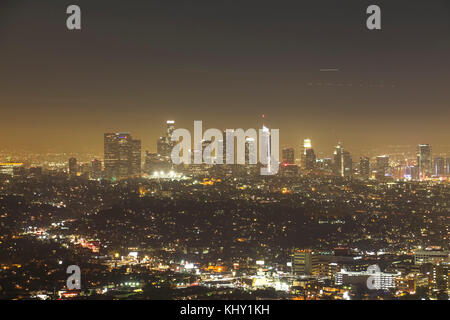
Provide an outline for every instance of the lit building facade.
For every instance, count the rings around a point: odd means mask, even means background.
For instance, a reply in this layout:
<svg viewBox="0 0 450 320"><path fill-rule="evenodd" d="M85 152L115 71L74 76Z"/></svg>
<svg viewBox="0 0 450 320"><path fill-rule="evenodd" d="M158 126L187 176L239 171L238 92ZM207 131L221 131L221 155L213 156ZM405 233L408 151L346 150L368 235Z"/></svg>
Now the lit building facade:
<svg viewBox="0 0 450 320"><path fill-rule="evenodd" d="M105 133L104 138L104 154L105 176L109 179L120 179L140 175L141 171L141 140L134 140L129 133Z"/></svg>

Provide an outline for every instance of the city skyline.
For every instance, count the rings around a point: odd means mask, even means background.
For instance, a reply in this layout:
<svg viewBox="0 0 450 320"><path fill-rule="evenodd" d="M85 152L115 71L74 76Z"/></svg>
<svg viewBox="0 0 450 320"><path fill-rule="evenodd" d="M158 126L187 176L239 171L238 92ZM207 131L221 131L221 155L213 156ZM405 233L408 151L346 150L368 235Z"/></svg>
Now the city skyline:
<svg viewBox="0 0 450 320"><path fill-rule="evenodd" d="M297 312L312 300L334 301L351 300L450 300L450 107L450 0L368 0L249 0L239 1L95 0L0 0L0 300L145 300L149 311L160 310L170 319L186 316L222 318L228 315L278 318L280 311Z"/></svg>
<svg viewBox="0 0 450 320"><path fill-rule="evenodd" d="M0 67L4 70L0 76L1 109L0 132L5 138L0 143L1 148L88 150L101 151L101 139L90 139L106 132L131 131L144 141L143 149L151 149L155 137L161 135L160 123L173 117L181 127L189 127L194 120L202 120L210 127L220 128L257 127L261 114L266 114L271 126L280 129L280 145L298 147L303 138L310 137L319 145L334 145L340 140L355 152L367 145L408 144L431 143L436 146L446 145L450 134L448 123L450 97L446 85L450 77L448 70L450 5L445 1L415 4L405 1L396 2L378 1L383 11L383 30L372 32L365 28L365 3L357 1L346 7L325 0L325 10L318 4L301 4L290 2L274 7L272 3L259 2L255 12L251 2L240 4L238 11L233 4L202 4L200 10L195 6L177 5L171 6L159 1L151 2L135 1L133 5L108 2L108 11L99 3L78 1L83 10L83 29L79 32L70 32L64 27L65 3L4 1L1 5Z"/></svg>

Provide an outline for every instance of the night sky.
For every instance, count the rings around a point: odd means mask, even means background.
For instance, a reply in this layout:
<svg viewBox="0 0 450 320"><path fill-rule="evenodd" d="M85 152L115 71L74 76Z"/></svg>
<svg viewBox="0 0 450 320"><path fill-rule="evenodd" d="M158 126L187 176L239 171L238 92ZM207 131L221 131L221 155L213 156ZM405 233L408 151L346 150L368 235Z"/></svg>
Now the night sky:
<svg viewBox="0 0 450 320"><path fill-rule="evenodd" d="M341 1L274 1L195 1L128 1L74 0L0 1L0 148L19 148L32 150L89 151L102 152L104 131L125 131L142 140L144 150L156 150L156 138L164 133L164 120L175 119L177 126L193 130L193 120L203 120L204 128L256 128L261 126L261 114L265 114L268 126L280 129L281 147L289 145L298 147L302 138L311 138L316 149L330 152L339 139L352 152L364 147L403 144L431 143L437 151L450 153L450 4L449 0ZM80 5L82 12L82 31L69 31L66 27L66 7L70 4ZM366 30L366 7L376 3L382 8L382 31Z"/></svg>

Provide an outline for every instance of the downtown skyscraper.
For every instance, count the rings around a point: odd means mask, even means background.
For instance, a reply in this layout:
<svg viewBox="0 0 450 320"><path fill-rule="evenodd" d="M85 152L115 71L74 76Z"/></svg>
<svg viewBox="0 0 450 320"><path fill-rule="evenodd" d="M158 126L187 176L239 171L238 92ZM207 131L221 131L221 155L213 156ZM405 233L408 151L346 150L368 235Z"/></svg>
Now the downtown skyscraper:
<svg viewBox="0 0 450 320"><path fill-rule="evenodd" d="M167 121L166 122L166 129L165 136L162 136L158 139L157 144L157 152L159 156L165 158L166 161L170 160L170 157L171 151L174 145L174 143L172 140L172 136L175 129L175 121L173 120L169 120Z"/></svg>
<svg viewBox="0 0 450 320"><path fill-rule="evenodd" d="M140 175L141 171L141 141L133 139L129 133L104 133L104 155L105 175L107 179L121 179Z"/></svg>
<svg viewBox="0 0 450 320"><path fill-rule="evenodd" d="M417 157L417 161L419 169L420 180L422 180L428 177L431 177L433 173L432 166L432 152L431 145L427 144L419 144L418 147Z"/></svg>
<svg viewBox="0 0 450 320"><path fill-rule="evenodd" d="M352 175L352 158L349 152L345 150L344 149L344 148L339 141L339 144L335 147L334 156L334 164L333 168L336 175L343 177L348 177Z"/></svg>

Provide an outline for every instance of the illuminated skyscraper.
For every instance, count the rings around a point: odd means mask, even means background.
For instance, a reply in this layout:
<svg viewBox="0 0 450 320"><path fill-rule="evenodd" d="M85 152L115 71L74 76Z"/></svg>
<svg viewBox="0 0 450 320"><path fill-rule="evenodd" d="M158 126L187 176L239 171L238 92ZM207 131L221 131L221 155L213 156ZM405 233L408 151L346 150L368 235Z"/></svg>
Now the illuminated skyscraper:
<svg viewBox="0 0 450 320"><path fill-rule="evenodd" d="M432 152L431 145L427 144L419 144L418 147L417 159L419 169L420 177L421 180L432 176Z"/></svg>
<svg viewBox="0 0 450 320"><path fill-rule="evenodd" d="M441 177L445 175L445 159L441 157L438 157L434 159L433 171L433 175L439 177Z"/></svg>
<svg viewBox="0 0 450 320"><path fill-rule="evenodd" d="M305 161L305 169L307 170L313 170L316 164L316 157L313 149L311 148L306 150Z"/></svg>
<svg viewBox="0 0 450 320"><path fill-rule="evenodd" d="M380 180L384 179L388 171L389 165L389 156L385 155L381 155L383 156L377 156L376 161L376 179Z"/></svg>
<svg viewBox="0 0 450 320"><path fill-rule="evenodd" d="M304 141L303 145L305 152L308 149L312 148L312 144L311 139L304 139Z"/></svg>
<svg viewBox="0 0 450 320"><path fill-rule="evenodd" d="M370 161L368 157L364 157L364 156L360 158L360 171L359 169L360 177L367 179L370 175Z"/></svg>
<svg viewBox="0 0 450 320"><path fill-rule="evenodd" d="M75 158L70 158L68 162L69 170L69 174L73 176L75 176L77 174L78 170L77 159Z"/></svg>
<svg viewBox="0 0 450 320"><path fill-rule="evenodd" d="M311 139L304 139L303 142L303 149L301 155L301 168L305 170L306 169L306 165L307 159L306 161L308 150L312 149L312 144Z"/></svg>
<svg viewBox="0 0 450 320"><path fill-rule="evenodd" d="M92 165L91 176L92 179L97 179L101 178L102 170L102 163L100 160L94 159L91 164Z"/></svg>
<svg viewBox="0 0 450 320"><path fill-rule="evenodd" d="M140 140L134 140L129 133L106 133L104 136L104 154L105 174L108 179L116 179L139 175L141 171L141 144Z"/></svg>
<svg viewBox="0 0 450 320"><path fill-rule="evenodd" d="M295 157L294 148L284 148L282 151L282 162L285 163L290 164L294 164L295 162Z"/></svg>
<svg viewBox="0 0 450 320"><path fill-rule="evenodd" d="M130 174L134 176L139 176L141 173L141 141L132 139L130 142L131 146L131 153L130 162L131 160L130 169Z"/></svg>
<svg viewBox="0 0 450 320"><path fill-rule="evenodd" d="M270 131L268 127L264 126L264 124L263 123L262 131L264 132L263 139L266 139L266 142L260 141L260 146L264 146L262 151L264 154L264 150L265 152L265 156L267 160L267 164L266 166L269 172L270 172L272 167L271 150L271 140ZM265 151L264 148L266 149Z"/></svg>
<svg viewBox="0 0 450 320"><path fill-rule="evenodd" d="M166 129L165 136L162 136L158 139L157 144L157 153L167 161L170 161L171 153L171 151L175 143L171 141L175 127L175 121L173 120L168 120L166 123Z"/></svg>
<svg viewBox="0 0 450 320"><path fill-rule="evenodd" d="M352 175L352 158L349 152L344 150L344 149L340 142L339 142L335 149L334 154L334 173L339 176L343 177L347 177Z"/></svg>
<svg viewBox="0 0 450 320"><path fill-rule="evenodd" d="M169 120L166 122L167 126L166 131L166 135L167 139L170 144L172 143L171 140L173 133L175 129L175 121L173 120Z"/></svg>
<svg viewBox="0 0 450 320"><path fill-rule="evenodd" d="M339 176L344 176L344 165L343 154L344 150L340 143L340 141L336 147L335 146L334 157L334 173Z"/></svg>
<svg viewBox="0 0 450 320"><path fill-rule="evenodd" d="M105 176L110 179L118 176L119 151L119 146L117 142L117 133L104 133L104 160Z"/></svg>
<svg viewBox="0 0 450 320"><path fill-rule="evenodd" d="M157 152L161 157L165 157L166 158L170 157L170 153L171 151L170 146L166 138L167 137L160 137L157 142Z"/></svg>

